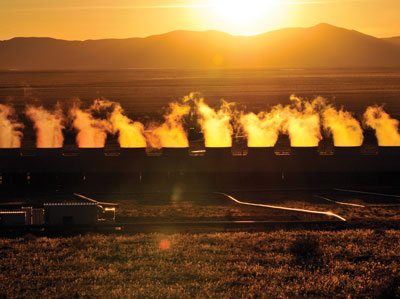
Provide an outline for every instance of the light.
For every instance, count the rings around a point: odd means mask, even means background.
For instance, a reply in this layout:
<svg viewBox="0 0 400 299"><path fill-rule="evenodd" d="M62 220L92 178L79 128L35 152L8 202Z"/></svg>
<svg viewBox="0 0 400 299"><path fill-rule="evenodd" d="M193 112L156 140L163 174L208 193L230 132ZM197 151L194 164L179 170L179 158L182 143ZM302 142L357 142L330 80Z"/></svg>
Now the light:
<svg viewBox="0 0 400 299"><path fill-rule="evenodd" d="M158 245L159 249L163 251L169 250L171 246L171 244L169 240L165 239L164 239L160 241Z"/></svg>
<svg viewBox="0 0 400 299"><path fill-rule="evenodd" d="M0 211L0 215L16 214L26 214L26 211Z"/></svg>
<svg viewBox="0 0 400 299"><path fill-rule="evenodd" d="M214 0L213 5L218 15L219 15L227 21L231 22L240 23L244 25L248 25L250 23L255 23L261 21L261 19L269 14L271 9L274 5L273 1L269 0Z"/></svg>

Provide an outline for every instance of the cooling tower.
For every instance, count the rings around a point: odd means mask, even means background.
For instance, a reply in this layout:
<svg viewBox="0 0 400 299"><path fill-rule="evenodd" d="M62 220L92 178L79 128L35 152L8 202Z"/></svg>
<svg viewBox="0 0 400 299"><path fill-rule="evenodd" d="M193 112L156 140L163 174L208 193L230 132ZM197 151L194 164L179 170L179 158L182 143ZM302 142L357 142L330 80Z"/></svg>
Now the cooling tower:
<svg viewBox="0 0 400 299"><path fill-rule="evenodd" d="M230 147L206 147L206 149L205 156L210 157L227 157L232 156L232 148Z"/></svg>
<svg viewBox="0 0 400 299"><path fill-rule="evenodd" d="M167 157L180 157L185 158L189 156L189 148L162 148L162 156Z"/></svg>
<svg viewBox="0 0 400 299"><path fill-rule="evenodd" d="M36 149L36 156L41 157L61 157L63 153L63 149L61 148L40 148Z"/></svg>
<svg viewBox="0 0 400 299"><path fill-rule="evenodd" d="M120 148L120 156L126 158L132 157L133 158L143 158L147 156L145 148Z"/></svg>

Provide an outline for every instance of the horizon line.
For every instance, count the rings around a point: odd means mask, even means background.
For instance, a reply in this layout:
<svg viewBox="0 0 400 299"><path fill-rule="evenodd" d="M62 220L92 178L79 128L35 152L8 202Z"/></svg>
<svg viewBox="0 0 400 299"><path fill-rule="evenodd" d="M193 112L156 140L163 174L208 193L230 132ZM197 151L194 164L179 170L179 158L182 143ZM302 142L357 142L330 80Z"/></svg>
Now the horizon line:
<svg viewBox="0 0 400 299"><path fill-rule="evenodd" d="M271 30L259 32L245 33L234 34L224 31L215 29L199 30L178 29L165 32L161 33L157 33L144 36L118 37L93 38L81 39L69 39L59 38L48 36L16 36L6 39L0 41L0 42L9 41L13 39L22 38L45 38L57 40L68 41L77 41L81 42L90 41L111 40L138 39L143 39L155 36L173 33L176 32L195 32L199 33L212 32L217 32L226 34L231 36L244 37L252 37L280 30L289 29L306 29L315 27L321 25L326 25L341 29L349 30L353 30L369 36L374 37L379 39L392 38L400 37L400 33L398 35L382 37L378 37L370 34L365 33L355 29L350 29L343 27L336 26L325 22L321 22L311 26L303 26L283 27Z"/></svg>

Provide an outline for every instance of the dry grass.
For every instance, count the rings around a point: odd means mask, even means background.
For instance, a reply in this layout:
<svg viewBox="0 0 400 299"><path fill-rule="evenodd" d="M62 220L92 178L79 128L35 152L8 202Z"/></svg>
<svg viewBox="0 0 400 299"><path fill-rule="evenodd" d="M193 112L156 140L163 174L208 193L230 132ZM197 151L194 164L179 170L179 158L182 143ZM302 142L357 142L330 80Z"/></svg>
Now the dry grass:
<svg viewBox="0 0 400 299"><path fill-rule="evenodd" d="M337 297L368 298L399 294L398 281L400 274L400 231L349 230L338 232L295 232L279 231L267 233L244 233L182 234L165 235L157 234L146 234L117 236L91 235L62 238L32 237L0 240L0 295L8 298L39 297L69 298L74 297L175 298L204 297L223 298L291 298L306 297L329 298ZM313 241L315 252L311 257L302 257L303 246L308 246ZM164 250L159 248L161 240L167 240L162 243Z"/></svg>

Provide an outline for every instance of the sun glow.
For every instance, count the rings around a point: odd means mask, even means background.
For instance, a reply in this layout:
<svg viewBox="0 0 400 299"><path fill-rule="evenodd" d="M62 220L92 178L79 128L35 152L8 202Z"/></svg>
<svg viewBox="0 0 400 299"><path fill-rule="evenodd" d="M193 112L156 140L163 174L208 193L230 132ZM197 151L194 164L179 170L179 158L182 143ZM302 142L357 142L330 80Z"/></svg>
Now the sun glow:
<svg viewBox="0 0 400 299"><path fill-rule="evenodd" d="M213 5L218 15L219 15L223 18L225 22L231 22L237 25L254 25L262 21L262 19L268 17L271 13L274 6L274 1L270 0L214 0Z"/></svg>

